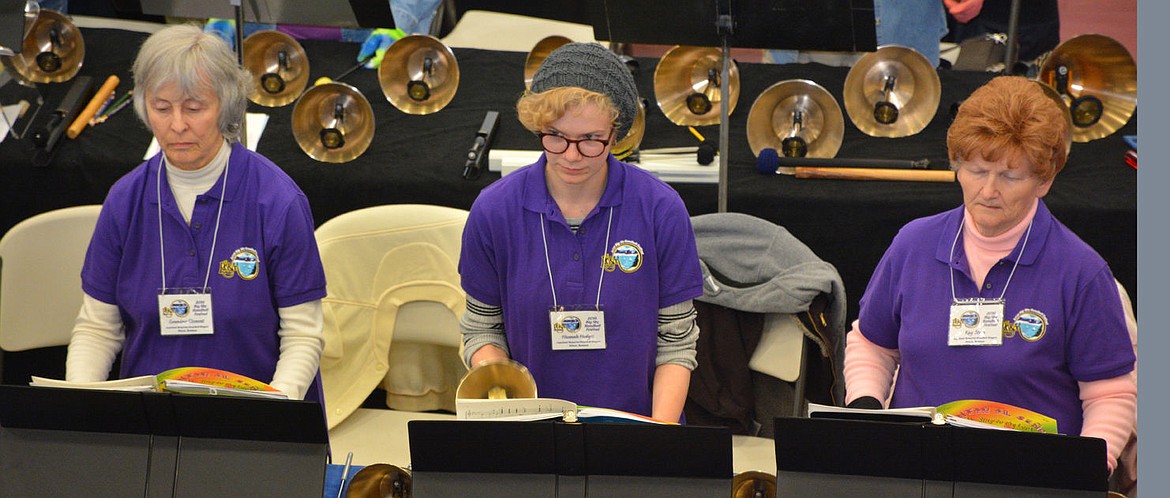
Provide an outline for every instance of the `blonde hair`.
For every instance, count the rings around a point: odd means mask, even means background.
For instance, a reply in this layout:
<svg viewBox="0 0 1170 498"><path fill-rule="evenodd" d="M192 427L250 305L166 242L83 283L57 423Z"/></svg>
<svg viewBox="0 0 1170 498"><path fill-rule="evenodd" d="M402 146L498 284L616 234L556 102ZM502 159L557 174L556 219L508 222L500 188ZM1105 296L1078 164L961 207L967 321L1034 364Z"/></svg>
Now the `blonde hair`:
<svg viewBox="0 0 1170 498"><path fill-rule="evenodd" d="M611 122L616 130L618 126L619 110L609 97L604 94L577 87L555 87L543 92L536 93L527 91L521 96L516 105L519 120L525 128L533 132L540 132L550 123L559 119L571 108L592 104L605 111L611 115Z"/></svg>
<svg viewBox="0 0 1170 498"><path fill-rule="evenodd" d="M140 49L132 67L135 88L133 106L139 118L148 125L146 109L146 94L155 92L165 84L174 82L185 95L193 95L205 88L212 92L219 98L220 112L217 122L220 133L231 142L239 142L241 125L245 118L249 93L253 85L250 73L240 66L228 44L213 34L203 32L197 25L170 25L148 37Z"/></svg>
<svg viewBox="0 0 1170 498"><path fill-rule="evenodd" d="M1058 103L1046 94L1040 83L1018 76L1003 76L995 78L976 90L962 103L954 120L948 130L946 140L952 169L956 169L961 161L977 157L990 161L1006 160L1009 166L1026 165L1043 180L1050 180L1063 168L1067 160L1070 128L1065 112Z"/></svg>

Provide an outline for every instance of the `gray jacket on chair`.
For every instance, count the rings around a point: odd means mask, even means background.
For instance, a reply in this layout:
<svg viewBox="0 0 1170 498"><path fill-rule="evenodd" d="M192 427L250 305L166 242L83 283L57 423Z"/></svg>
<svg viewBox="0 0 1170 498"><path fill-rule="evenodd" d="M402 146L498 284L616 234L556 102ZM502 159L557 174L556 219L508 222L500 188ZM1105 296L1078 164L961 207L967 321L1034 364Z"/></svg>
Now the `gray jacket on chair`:
<svg viewBox="0 0 1170 498"><path fill-rule="evenodd" d="M824 357L831 351L838 364L833 366L840 372L845 343L846 302L843 281L834 266L822 260L785 228L760 218L740 213L713 213L692 217L704 280L704 295L697 300L739 310L758 313L799 313L808 311L813 300L822 293L831 296L829 329L834 340L827 342L817 337L810 337L820 345ZM843 398L843 383L836 386L838 400Z"/></svg>

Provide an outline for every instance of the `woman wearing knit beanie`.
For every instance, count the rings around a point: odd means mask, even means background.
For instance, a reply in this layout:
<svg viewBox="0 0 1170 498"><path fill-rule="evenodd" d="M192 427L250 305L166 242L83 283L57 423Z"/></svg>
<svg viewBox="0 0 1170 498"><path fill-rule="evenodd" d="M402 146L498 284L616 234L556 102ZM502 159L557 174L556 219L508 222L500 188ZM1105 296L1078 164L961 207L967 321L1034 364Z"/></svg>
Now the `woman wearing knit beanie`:
<svg viewBox="0 0 1170 498"><path fill-rule="evenodd" d="M596 43L569 43L552 52L535 74L530 89L516 103L520 122L535 134L545 152L540 159L485 188L472 207L464 233L459 269L469 305L461 322L468 365L509 358L524 364L533 374L541 396L568 399L579 404L624 410L672 422L679 422L688 389L698 333L692 299L702 295L701 271L689 215L676 191L642 169L616 160L610 149L630 131L639 103L634 79L617 56Z"/></svg>

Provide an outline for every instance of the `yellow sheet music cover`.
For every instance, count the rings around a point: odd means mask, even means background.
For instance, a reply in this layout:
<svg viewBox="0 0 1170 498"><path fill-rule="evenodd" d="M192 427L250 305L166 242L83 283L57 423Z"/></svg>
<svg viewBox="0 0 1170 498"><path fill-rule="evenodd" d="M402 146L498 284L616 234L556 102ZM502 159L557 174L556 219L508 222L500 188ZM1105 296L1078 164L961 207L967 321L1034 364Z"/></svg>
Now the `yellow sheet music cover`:
<svg viewBox="0 0 1170 498"><path fill-rule="evenodd" d="M1001 428L1027 432L1036 432L1057 434L1057 420L1034 411L1004 403L985 400L958 400L937 407L937 412L945 417L947 422L953 425L965 425L963 421L975 422Z"/></svg>
<svg viewBox="0 0 1170 498"><path fill-rule="evenodd" d="M999 429L1058 434L1057 421L1050 417L1028 409L1000 402L968 399L954 401L935 407L926 406L873 410L869 409L841 407L809 403L808 412L809 417L878 419L895 418L908 420L917 418L924 422L969 427L992 429Z"/></svg>
<svg viewBox="0 0 1170 498"><path fill-rule="evenodd" d="M192 394L238 396L280 399L287 399L287 395L268 384L237 373L206 367L180 367L151 376L142 376L123 379L93 382L72 382L33 376L30 385L36 387L48 387L107 390L168 392Z"/></svg>

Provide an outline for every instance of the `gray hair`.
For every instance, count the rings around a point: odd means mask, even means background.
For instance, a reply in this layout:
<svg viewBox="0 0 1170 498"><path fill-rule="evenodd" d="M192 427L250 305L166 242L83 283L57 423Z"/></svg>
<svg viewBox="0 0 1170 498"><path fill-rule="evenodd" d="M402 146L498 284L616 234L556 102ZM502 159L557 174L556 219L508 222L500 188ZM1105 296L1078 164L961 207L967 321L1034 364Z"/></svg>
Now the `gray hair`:
<svg viewBox="0 0 1170 498"><path fill-rule="evenodd" d="M135 90L133 104L138 117L149 126L146 111L146 94L155 92L164 84L175 83L185 95L193 95L204 89L210 90L220 99L218 122L220 133L232 143L240 140L240 129L245 117L249 94L253 84L251 74L240 65L227 43L215 35L203 32L200 27L193 25L172 25L152 34L142 45L132 67Z"/></svg>

